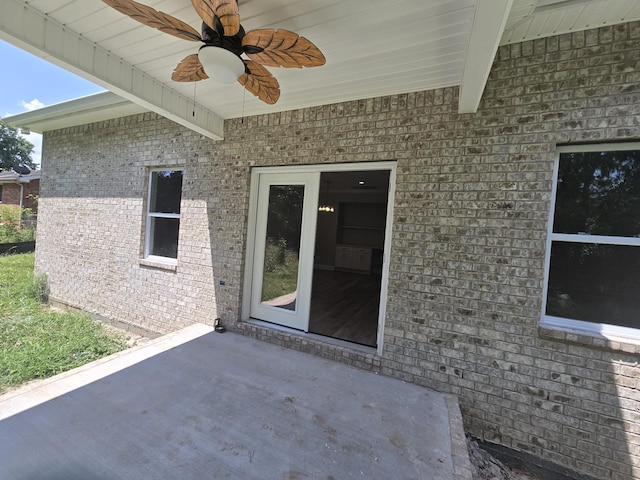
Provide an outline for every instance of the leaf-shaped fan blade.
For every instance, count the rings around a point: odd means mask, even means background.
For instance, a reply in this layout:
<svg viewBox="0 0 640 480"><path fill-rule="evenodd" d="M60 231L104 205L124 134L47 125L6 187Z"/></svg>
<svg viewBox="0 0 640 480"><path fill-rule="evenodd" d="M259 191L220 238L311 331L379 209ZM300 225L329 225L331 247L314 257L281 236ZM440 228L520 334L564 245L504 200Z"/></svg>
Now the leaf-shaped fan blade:
<svg viewBox="0 0 640 480"><path fill-rule="evenodd" d="M120 12L141 23L177 37L183 39L191 41L202 41L200 34L188 24L172 16L136 2L132 0L103 0L103 2Z"/></svg>
<svg viewBox="0 0 640 480"><path fill-rule="evenodd" d="M203 80L209 78L205 72L203 66L200 61L197 54L193 54L184 58L175 68L172 75L172 80L179 82L190 82Z"/></svg>
<svg viewBox="0 0 640 480"><path fill-rule="evenodd" d="M240 21L237 0L192 0L193 7L204 22L211 28L215 30L215 18L217 16L224 29L224 36L233 36L237 34L240 28Z"/></svg>
<svg viewBox="0 0 640 480"><path fill-rule="evenodd" d="M249 73L245 73L238 78L238 82L246 88L251 93L264 102L271 105L276 103L280 95L280 90L278 82L267 69L255 62L244 60L246 69Z"/></svg>
<svg viewBox="0 0 640 480"><path fill-rule="evenodd" d="M283 67L311 67L324 65L326 61L324 56L318 48L309 40L293 32L282 29L278 30L272 29L259 29L248 32L242 39L242 46L245 53L253 60L263 65Z"/></svg>

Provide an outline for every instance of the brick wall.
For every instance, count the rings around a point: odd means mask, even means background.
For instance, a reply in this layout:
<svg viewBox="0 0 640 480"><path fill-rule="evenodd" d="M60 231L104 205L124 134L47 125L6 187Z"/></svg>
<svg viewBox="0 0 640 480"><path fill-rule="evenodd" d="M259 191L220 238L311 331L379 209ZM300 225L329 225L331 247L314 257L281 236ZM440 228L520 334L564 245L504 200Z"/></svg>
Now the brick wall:
<svg viewBox="0 0 640 480"><path fill-rule="evenodd" d="M2 184L2 203L5 205L20 205L20 186L16 184Z"/></svg>
<svg viewBox="0 0 640 480"><path fill-rule="evenodd" d="M47 134L46 168L42 172L38 241L37 268L48 275L53 298L111 318L122 320L160 332L167 332L194 322L212 323L220 311L224 293L218 296L214 288L214 267L217 275L229 266L224 240L216 241L214 236L223 229L217 218L225 218L224 209L209 208L220 201L213 164L216 160L210 153L211 143L204 141L195 132L187 131L167 120L147 114ZM180 235L180 263L175 271L150 268L139 264L142 257L146 194L148 186L148 167L186 167ZM237 284L240 259L233 259L238 265L231 269Z"/></svg>
<svg viewBox="0 0 640 480"><path fill-rule="evenodd" d="M22 185L22 203L24 208L30 208L37 214L37 203L32 196L39 196L39 180L34 180ZM2 184L2 196L1 200L4 205L20 205L21 187L19 184L10 183Z"/></svg>
<svg viewBox="0 0 640 480"><path fill-rule="evenodd" d="M640 22L501 47L477 114L457 114L457 88L405 94L226 121L224 142L212 142L152 113L47 133L43 164L37 268L49 275L52 297L103 315L165 332L193 322L209 323L220 315L228 326L256 337L329 356L459 396L467 429L474 435L603 479L640 478L639 346L539 328L549 205L555 144L640 139L640 47ZM252 166L398 160L384 349L381 357L331 347L241 322L240 316L250 172ZM173 272L141 266L147 167L173 165L186 166L178 269Z"/></svg>

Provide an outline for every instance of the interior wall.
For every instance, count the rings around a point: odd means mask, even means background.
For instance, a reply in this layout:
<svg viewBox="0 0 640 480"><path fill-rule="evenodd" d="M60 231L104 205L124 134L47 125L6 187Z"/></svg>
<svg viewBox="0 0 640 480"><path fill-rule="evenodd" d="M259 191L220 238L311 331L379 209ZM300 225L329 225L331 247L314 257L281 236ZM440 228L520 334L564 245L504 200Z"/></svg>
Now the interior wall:
<svg viewBox="0 0 640 480"><path fill-rule="evenodd" d="M314 265L317 268L333 269L335 264L335 258L338 218L338 206L333 214L319 212L317 220L317 224Z"/></svg>
<svg viewBox="0 0 640 480"><path fill-rule="evenodd" d="M334 208L334 212L318 212L315 253L315 263L316 268L333 269L335 264L336 245L341 244L356 246L374 246L379 249L383 249L385 219L388 196L388 187L384 185L379 185L374 189L363 188L359 190L355 181L349 188L335 189L327 188L326 178L327 174L323 173L321 177L321 187L319 199L319 204L328 203ZM344 233L345 221L354 225L378 225L382 228L378 231L374 231L365 229ZM331 178L337 179L342 173L333 172ZM370 208L357 206L373 204L376 206ZM351 174L345 175L350 178Z"/></svg>

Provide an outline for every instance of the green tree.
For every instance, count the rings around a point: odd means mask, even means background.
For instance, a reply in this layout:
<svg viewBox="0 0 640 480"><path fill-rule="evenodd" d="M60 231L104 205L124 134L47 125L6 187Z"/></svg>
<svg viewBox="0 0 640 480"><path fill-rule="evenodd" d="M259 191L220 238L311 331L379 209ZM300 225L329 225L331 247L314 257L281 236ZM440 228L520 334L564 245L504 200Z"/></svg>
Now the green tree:
<svg viewBox="0 0 640 480"><path fill-rule="evenodd" d="M8 126L5 122L0 119L0 171L22 166L25 166L33 169L37 168L31 157L34 146L28 141L19 135L17 129Z"/></svg>

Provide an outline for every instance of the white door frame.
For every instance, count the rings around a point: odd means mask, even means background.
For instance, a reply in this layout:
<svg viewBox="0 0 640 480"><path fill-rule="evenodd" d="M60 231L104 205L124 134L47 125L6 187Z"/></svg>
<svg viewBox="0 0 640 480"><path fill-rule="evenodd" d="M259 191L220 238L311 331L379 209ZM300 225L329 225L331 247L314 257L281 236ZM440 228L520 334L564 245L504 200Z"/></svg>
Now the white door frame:
<svg viewBox="0 0 640 480"><path fill-rule="evenodd" d="M272 173L294 173L356 171L383 170L390 170L384 249L377 337L377 353L382 354L383 345L389 273L389 260L393 219L393 209L395 196L396 170L396 161L384 161L382 162L367 162L318 165L306 165L271 167L254 167L251 171L247 237L241 315L241 321L250 321L252 284L252 279L254 268L254 249L256 237L256 227L258 207L259 180L261 175Z"/></svg>
<svg viewBox="0 0 640 480"><path fill-rule="evenodd" d="M314 254L320 172L294 173L279 173L261 173L260 188L258 195L254 242L254 268L252 274L252 287L251 310L254 314L259 313L261 319L289 327L308 332L311 291L311 279L313 271ZM299 185L304 187L298 274L297 282L296 305L293 311L265 304L260 299L264 277L264 262L267 227L267 217L269 205L270 187L276 185Z"/></svg>

